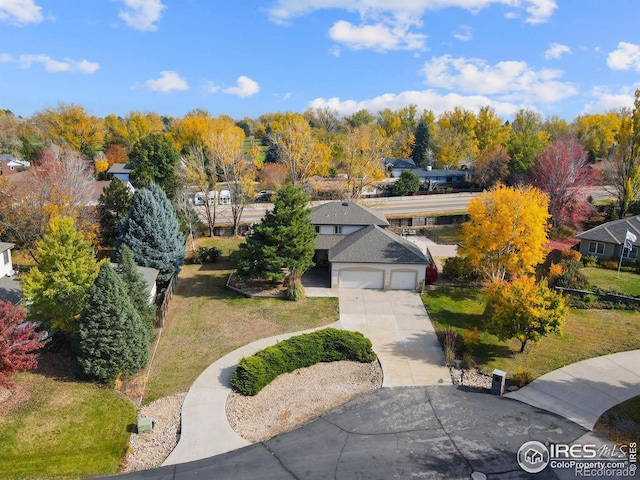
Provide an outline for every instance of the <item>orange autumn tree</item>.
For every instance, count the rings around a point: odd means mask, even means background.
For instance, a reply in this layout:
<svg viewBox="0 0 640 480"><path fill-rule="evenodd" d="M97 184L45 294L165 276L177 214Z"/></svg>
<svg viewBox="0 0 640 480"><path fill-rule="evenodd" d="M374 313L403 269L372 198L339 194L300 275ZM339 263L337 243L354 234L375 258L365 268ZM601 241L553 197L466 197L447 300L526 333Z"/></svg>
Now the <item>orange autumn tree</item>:
<svg viewBox="0 0 640 480"><path fill-rule="evenodd" d="M508 187L500 184L494 188L471 200L468 207L469 221L462 225L460 253L467 256L469 262L481 272L487 281L502 281L509 278L534 272L536 265L545 259L549 227L548 196L533 186Z"/></svg>

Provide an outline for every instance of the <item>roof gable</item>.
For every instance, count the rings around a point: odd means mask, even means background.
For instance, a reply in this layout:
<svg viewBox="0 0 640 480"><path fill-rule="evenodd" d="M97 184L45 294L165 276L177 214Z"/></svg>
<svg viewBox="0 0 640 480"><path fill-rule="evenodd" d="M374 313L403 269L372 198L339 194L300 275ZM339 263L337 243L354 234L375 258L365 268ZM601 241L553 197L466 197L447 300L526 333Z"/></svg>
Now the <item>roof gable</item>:
<svg viewBox="0 0 640 480"><path fill-rule="evenodd" d="M428 264L428 258L417 246L398 235L376 225L371 225L347 236L340 242L329 250L328 259L331 262L358 263L399 263Z"/></svg>
<svg viewBox="0 0 640 480"><path fill-rule="evenodd" d="M624 243L627 230L634 234L640 239L640 216L636 216L608 222L576 235L576 238L583 240L595 241L620 245ZM635 241L633 245L640 245L640 241Z"/></svg>
<svg viewBox="0 0 640 480"><path fill-rule="evenodd" d="M0 253L4 252L4 251L12 249L12 248L16 245L12 243L0 242Z"/></svg>
<svg viewBox="0 0 640 480"><path fill-rule="evenodd" d="M311 224L316 225L377 225L385 227L390 225L382 213L376 212L370 209L352 202L346 202L334 201L319 205L313 208L310 214Z"/></svg>

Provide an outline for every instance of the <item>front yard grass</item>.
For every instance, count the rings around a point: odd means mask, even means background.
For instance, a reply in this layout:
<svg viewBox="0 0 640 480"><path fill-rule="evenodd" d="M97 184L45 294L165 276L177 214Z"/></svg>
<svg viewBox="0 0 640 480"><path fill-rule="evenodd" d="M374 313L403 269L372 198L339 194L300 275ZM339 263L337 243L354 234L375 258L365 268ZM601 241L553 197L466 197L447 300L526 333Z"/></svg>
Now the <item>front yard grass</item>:
<svg viewBox="0 0 640 480"><path fill-rule="evenodd" d="M465 329L473 330L477 326L480 333L480 343L473 355L481 372L490 375L495 368L506 371L510 377L521 367L537 377L568 364L598 356L640 348L640 316L636 311L616 310L587 310L571 309L566 321L563 336L553 334L543 338L538 344L528 345L524 353L518 353L520 343L516 340L502 341L485 331L483 313L487 297L478 289L469 287L454 286L450 287L440 287L421 296L436 330L441 331L450 326L462 335Z"/></svg>
<svg viewBox="0 0 640 480"><path fill-rule="evenodd" d="M186 391L202 371L217 359L246 344L261 338L330 324L338 320L338 298L306 298L298 302L292 302L281 299L269 298L249 299L225 289L226 278L234 270L230 263L199 264L185 265L181 272L150 373L145 403L173 394Z"/></svg>
<svg viewBox="0 0 640 480"><path fill-rule="evenodd" d="M621 271L619 276L617 270L594 267L580 269L580 272L584 274L588 280L589 284L602 290L608 292L631 296L640 296L640 274Z"/></svg>
<svg viewBox="0 0 640 480"><path fill-rule="evenodd" d="M624 444L628 445L632 442L637 442L640 437L640 396L636 396L606 411L598 420L594 427L594 431L608 437L619 445Z"/></svg>
<svg viewBox="0 0 640 480"><path fill-rule="evenodd" d="M17 374L14 380L18 387L15 394L20 400L15 406L0 414L0 479L64 478L83 478L118 473L122 458L127 448L130 432L135 421L135 408L131 402L113 390L88 383L73 381L37 372Z"/></svg>

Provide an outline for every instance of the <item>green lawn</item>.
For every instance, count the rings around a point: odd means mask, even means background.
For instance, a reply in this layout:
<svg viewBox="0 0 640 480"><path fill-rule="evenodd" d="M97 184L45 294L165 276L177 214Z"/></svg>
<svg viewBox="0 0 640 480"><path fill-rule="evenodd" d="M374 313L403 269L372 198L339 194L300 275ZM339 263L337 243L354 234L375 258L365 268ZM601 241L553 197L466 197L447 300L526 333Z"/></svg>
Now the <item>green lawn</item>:
<svg viewBox="0 0 640 480"><path fill-rule="evenodd" d="M613 292L625 295L636 296L640 296L640 274L620 271L619 276L617 271L603 268L589 267L580 270L587 278L590 284L607 292Z"/></svg>
<svg viewBox="0 0 640 480"><path fill-rule="evenodd" d="M65 478L83 478L117 473L126 450L131 429L135 421L135 408L131 402L112 390L87 383L70 381L35 372L19 374L15 378L18 389L16 394L24 398L13 408L0 414L0 479Z"/></svg>
<svg viewBox="0 0 640 480"><path fill-rule="evenodd" d="M274 298L249 299L225 289L225 284L228 276L232 271L232 266L227 263L183 266L165 324L151 371L148 386L147 402L175 393L186 391L201 372L217 359L238 348L257 339L329 324L338 320L338 298L307 298L296 303Z"/></svg>
<svg viewBox="0 0 640 480"><path fill-rule="evenodd" d="M448 326L454 328L462 335L465 329L471 330L477 326L480 333L480 343L474 356L481 371L489 374L496 368L506 371L510 376L514 374L519 366L530 371L536 377L565 365L597 356L640 348L640 316L637 312L621 310L584 310L572 309L566 320L564 336L551 335L544 338L537 344L528 345L523 354L518 353L520 343L516 340L503 342L485 331L483 314L485 303L485 295L477 288L457 287L441 287L422 295L423 301L437 331L441 331Z"/></svg>

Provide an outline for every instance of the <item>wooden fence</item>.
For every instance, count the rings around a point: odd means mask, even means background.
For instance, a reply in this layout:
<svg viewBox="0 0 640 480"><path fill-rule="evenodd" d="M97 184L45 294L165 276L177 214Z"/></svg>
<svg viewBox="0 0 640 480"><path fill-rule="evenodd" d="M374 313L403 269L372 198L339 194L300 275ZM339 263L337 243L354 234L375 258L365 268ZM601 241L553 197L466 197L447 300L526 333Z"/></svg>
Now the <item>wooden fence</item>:
<svg viewBox="0 0 640 480"><path fill-rule="evenodd" d="M169 283L164 292L164 295L160 307L156 313L157 317L156 324L157 327L162 328L167 314L170 302L172 298L173 292L178 280L178 275L174 275L171 279Z"/></svg>

